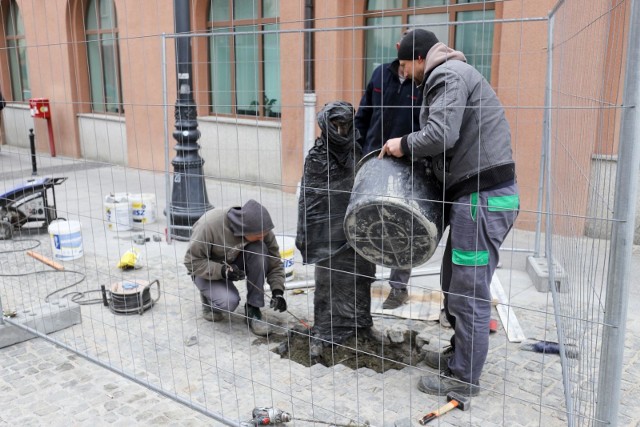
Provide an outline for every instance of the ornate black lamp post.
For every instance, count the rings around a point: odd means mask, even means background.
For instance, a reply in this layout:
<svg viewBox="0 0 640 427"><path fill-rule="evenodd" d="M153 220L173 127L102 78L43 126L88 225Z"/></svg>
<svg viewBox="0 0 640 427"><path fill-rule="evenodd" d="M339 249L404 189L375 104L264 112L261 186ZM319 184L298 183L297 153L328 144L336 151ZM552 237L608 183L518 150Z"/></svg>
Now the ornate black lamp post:
<svg viewBox="0 0 640 427"><path fill-rule="evenodd" d="M203 215L205 211L213 207L209 204L202 168L204 161L198 154L200 146L197 142L201 135L198 126L195 102L192 93L191 37L176 37L177 85L178 92L175 113L175 129L172 135L177 142L175 149L177 153L172 162L174 173L171 202L169 209L170 232L172 237L178 240L189 240L193 224ZM190 32L189 0L174 0L174 8L175 30L176 34L186 34Z"/></svg>

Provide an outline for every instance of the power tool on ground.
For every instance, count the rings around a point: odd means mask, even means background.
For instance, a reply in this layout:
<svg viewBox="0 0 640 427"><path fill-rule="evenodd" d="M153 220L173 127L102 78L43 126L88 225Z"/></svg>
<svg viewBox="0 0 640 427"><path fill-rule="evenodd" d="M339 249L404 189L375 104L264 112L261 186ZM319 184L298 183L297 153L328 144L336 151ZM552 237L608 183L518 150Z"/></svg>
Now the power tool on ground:
<svg viewBox="0 0 640 427"><path fill-rule="evenodd" d="M257 407L253 409L252 414L253 419L250 421L250 425L258 426L267 425L275 425L288 422L292 420L291 415L287 412L271 407Z"/></svg>

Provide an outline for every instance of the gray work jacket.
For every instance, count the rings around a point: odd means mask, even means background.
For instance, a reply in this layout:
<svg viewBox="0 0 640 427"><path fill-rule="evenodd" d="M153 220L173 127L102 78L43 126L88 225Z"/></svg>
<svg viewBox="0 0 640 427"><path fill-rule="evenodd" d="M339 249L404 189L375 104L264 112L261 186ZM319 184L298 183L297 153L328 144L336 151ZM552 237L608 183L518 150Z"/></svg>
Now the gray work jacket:
<svg viewBox="0 0 640 427"><path fill-rule="evenodd" d="M229 263L237 258L248 243L243 237L234 235L229 225L227 214L230 208L216 208L208 211L194 224L191 239L190 245L185 254L184 263L190 275L201 277L208 280L222 280L221 271L224 262ZM266 277L272 291L277 289L284 290L285 275L277 242L274 234L271 230L264 238L264 242L269 251Z"/></svg>
<svg viewBox="0 0 640 427"><path fill-rule="evenodd" d="M503 108L491 86L475 68L461 60L449 60L437 66L426 76L423 91L423 103L420 116L421 130L410 134L403 139L402 147L405 154L416 160L420 158L431 157L434 172L445 188L445 200L452 201L462 196L515 179L515 166L512 156L510 129Z"/></svg>

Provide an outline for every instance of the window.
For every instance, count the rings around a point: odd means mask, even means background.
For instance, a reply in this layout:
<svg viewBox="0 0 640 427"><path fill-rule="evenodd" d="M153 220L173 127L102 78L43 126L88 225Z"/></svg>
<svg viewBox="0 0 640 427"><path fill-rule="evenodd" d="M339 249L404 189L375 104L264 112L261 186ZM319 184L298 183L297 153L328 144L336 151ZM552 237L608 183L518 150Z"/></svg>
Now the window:
<svg viewBox="0 0 640 427"><path fill-rule="evenodd" d="M210 4L208 28L212 35L209 40L209 54L211 93L211 112L215 114L232 114L269 117L281 117L280 53L278 28L279 0L212 0Z"/></svg>
<svg viewBox="0 0 640 427"><path fill-rule="evenodd" d="M26 52L26 44L24 32L24 26L20 12L15 0L11 0L9 7L9 12L6 18L5 26L6 32L7 52L9 60L9 65L11 82L12 96L13 101L24 101L31 98L31 93Z"/></svg>
<svg viewBox="0 0 640 427"><path fill-rule="evenodd" d="M491 75L491 59L493 44L493 22L481 22L494 20L494 3L481 0L367 0L366 25L376 28L365 32L365 85L374 69L382 63L391 62L397 57L395 46L402 33L408 26L427 29L435 33L440 41L464 53L468 62L476 68L490 81ZM474 23L455 25L452 32L447 22L464 22L472 21Z"/></svg>
<svg viewBox="0 0 640 427"><path fill-rule="evenodd" d="M86 18L86 36L92 112L101 113L122 113L120 71L118 47L118 34L115 10L113 0L89 0Z"/></svg>

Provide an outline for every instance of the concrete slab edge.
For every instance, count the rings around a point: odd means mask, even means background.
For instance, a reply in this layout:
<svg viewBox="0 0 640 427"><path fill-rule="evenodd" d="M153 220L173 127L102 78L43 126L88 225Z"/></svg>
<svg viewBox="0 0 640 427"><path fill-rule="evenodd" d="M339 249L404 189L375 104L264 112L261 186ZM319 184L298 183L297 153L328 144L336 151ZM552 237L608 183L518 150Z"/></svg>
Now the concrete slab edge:
<svg viewBox="0 0 640 427"><path fill-rule="evenodd" d="M0 325L0 348L7 347L36 337L37 336L21 327L23 326L32 329L44 334L47 334L61 330L82 322L80 306L76 303L64 301L64 303L56 304L44 303L32 308L24 308L16 310L18 314L15 318L5 319L4 324Z"/></svg>

